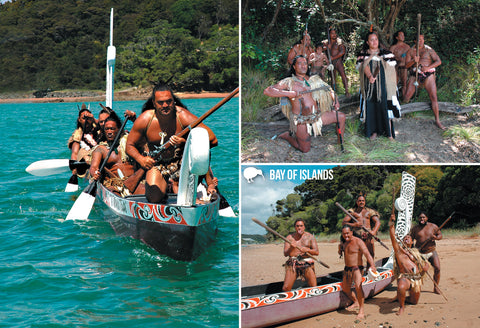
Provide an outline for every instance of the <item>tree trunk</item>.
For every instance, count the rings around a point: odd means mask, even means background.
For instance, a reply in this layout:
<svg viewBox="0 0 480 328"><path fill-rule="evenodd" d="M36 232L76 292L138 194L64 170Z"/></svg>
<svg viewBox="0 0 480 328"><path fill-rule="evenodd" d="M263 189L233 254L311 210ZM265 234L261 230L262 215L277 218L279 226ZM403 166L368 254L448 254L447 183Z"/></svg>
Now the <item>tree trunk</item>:
<svg viewBox="0 0 480 328"><path fill-rule="evenodd" d="M262 36L262 41L266 41L265 40L270 31L274 26L278 17L279 12L283 3L283 0L278 0L274 15L271 22L267 25Z"/></svg>

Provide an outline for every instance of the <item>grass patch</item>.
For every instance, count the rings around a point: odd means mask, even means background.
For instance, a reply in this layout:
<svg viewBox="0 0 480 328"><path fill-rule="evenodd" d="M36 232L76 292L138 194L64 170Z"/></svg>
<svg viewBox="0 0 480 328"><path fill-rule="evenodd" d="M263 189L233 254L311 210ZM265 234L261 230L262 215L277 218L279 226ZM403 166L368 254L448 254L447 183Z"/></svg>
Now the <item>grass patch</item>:
<svg viewBox="0 0 480 328"><path fill-rule="evenodd" d="M272 98L264 95L262 90L275 83L272 77L266 79L265 73L260 71L246 68L244 68L242 72L242 103L241 118L243 122L258 122L263 121L261 113L263 109L278 103L278 98Z"/></svg>
<svg viewBox="0 0 480 328"><path fill-rule="evenodd" d="M445 132L445 136L450 137L453 139L460 140L464 140L469 142L473 142L479 145L480 141L480 127L463 127L459 125L456 125L451 127Z"/></svg>
<svg viewBox="0 0 480 328"><path fill-rule="evenodd" d="M242 126L241 144L241 148L243 153L248 153L250 149L249 150L249 146L253 144L257 139L261 138L256 128L251 126L244 126L243 128Z"/></svg>
<svg viewBox="0 0 480 328"><path fill-rule="evenodd" d="M339 155L339 160L343 162L394 162L403 158L404 152L410 145L408 144L392 141L385 137L379 137L374 141L364 137L359 130L353 134L346 129L346 136L344 144L345 150L344 154ZM355 124L359 124L358 120Z"/></svg>

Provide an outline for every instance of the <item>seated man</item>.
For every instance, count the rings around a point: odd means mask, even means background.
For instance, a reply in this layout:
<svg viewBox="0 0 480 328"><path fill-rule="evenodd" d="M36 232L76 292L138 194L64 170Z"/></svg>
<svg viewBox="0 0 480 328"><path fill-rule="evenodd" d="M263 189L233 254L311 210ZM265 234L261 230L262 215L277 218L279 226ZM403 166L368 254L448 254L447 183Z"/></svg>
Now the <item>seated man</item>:
<svg viewBox="0 0 480 328"><path fill-rule="evenodd" d="M107 175L103 183L107 188L120 195L125 196L132 194L124 187L123 182L126 178L134 174L134 167L130 161L125 151L125 147L127 135L124 131L120 132L121 122L117 115L110 114L109 117L105 119L104 128L104 134L107 141L101 143L93 150L90 170L90 174L94 180L99 180L101 177L101 173L99 170L100 165L105 159L118 133L122 133L122 136L111 153L106 163L104 168L107 173ZM135 193L143 193L142 186L140 184Z"/></svg>
<svg viewBox="0 0 480 328"><path fill-rule="evenodd" d="M288 97L288 103L282 104L282 110L285 115L290 121L290 130L280 135L279 138L285 139L294 147L305 153L310 151L311 144L310 135L321 135L321 129L323 125L333 124L337 122L337 114L331 110L332 104L338 112L338 121L340 126L341 134L344 135L345 119L345 115L339 111L339 105L334 92L329 86L316 75L310 77L306 58L302 56L298 56L294 58L291 68L291 77L286 78L273 86L269 86L264 90L264 94L271 97Z"/></svg>
<svg viewBox="0 0 480 328"><path fill-rule="evenodd" d="M174 187L178 187L178 177L186 139L177 136L183 129L198 120L196 116L189 112L168 86L159 84L154 87L151 97L147 102L152 105L154 109L147 108L136 120L127 138L126 151L146 172L145 183L145 194L148 201L154 203L165 203L167 199L167 190L169 183L173 181L173 192L177 192ZM142 153L146 144L150 152L167 142L172 146L165 150L162 154L161 159L157 160ZM216 136L207 126L202 123L198 125L207 130L209 135L210 147L215 147L218 143Z"/></svg>
<svg viewBox="0 0 480 328"><path fill-rule="evenodd" d="M395 236L395 214L392 214L389 223L389 229L392 245L395 253L394 270L394 274L397 279L397 295L396 299L400 302L400 308L397 315L404 313L406 300L412 304L417 304L420 296L422 283L422 278L428 269L428 264L421 256L418 250L412 248L413 241L410 235L406 235L403 240L403 244L406 248L399 246ZM407 291L409 292L409 296L407 300L406 296Z"/></svg>
<svg viewBox="0 0 480 328"><path fill-rule="evenodd" d="M84 103L79 111L77 121L77 127L70 137L67 143L69 148L71 149L71 161L84 161L90 164L91 158L91 153L93 149L97 144L97 140L100 134L97 124L93 115ZM79 172L74 167L72 173L81 177L85 177L85 171Z"/></svg>
<svg viewBox="0 0 480 328"><path fill-rule="evenodd" d="M284 242L284 256L288 256L289 258L284 265L285 267L285 276L283 288L283 291L287 291L291 290L294 283L298 276L301 276L304 280L306 279L309 286L316 286L316 278L314 268L314 260L308 255L306 253L313 255L318 255L319 253L317 243L313 235L305 231L305 225L303 219L297 219L294 224L296 232L287 236L287 240L291 242Z"/></svg>

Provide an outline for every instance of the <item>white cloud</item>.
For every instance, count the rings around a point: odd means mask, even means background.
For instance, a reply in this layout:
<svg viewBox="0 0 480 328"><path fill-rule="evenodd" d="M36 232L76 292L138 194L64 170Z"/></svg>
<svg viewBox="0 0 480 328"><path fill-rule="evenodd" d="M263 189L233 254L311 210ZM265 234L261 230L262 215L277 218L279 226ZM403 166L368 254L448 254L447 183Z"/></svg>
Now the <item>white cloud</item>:
<svg viewBox="0 0 480 328"><path fill-rule="evenodd" d="M245 179L241 179L241 200L242 204L241 209L241 234L264 234L266 233L265 229L252 221L251 218L255 218L262 222L264 222L272 215L276 205L277 200L280 200L284 198L289 194L294 192L293 188L298 185L290 181L272 181L268 179L265 180L261 177L256 177L252 183L248 183Z"/></svg>

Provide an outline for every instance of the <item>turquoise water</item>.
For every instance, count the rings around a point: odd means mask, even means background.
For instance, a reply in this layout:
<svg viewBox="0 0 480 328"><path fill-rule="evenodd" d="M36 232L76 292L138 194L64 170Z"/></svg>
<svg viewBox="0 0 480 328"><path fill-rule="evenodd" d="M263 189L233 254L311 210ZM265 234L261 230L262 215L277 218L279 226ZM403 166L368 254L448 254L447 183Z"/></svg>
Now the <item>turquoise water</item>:
<svg viewBox="0 0 480 328"><path fill-rule="evenodd" d="M2 119L0 123L2 162L0 174L0 191L3 196L0 201L0 327L157 327L163 325L170 327L238 327L238 289L239 273L238 219L220 218L217 239L207 252L191 263L175 261L160 255L137 240L118 236L104 219L105 206L97 200L87 222L63 221L79 192L71 195L63 191L70 175L65 173L44 177L36 177L26 173L25 168L31 163L41 159L69 158L66 141L74 129L78 103L57 103L53 104L0 104ZM233 99L208 118L206 123L216 133L220 145L212 150L212 168L219 180L219 188L238 212L238 99ZM190 110L198 116L216 104L220 99L184 100ZM121 113L128 108L140 114L142 101L114 102L115 109ZM97 118L100 106L92 102L93 112ZM80 188L88 184L81 180Z"/></svg>

